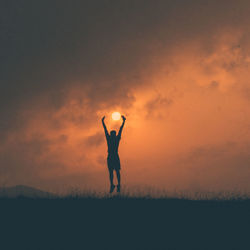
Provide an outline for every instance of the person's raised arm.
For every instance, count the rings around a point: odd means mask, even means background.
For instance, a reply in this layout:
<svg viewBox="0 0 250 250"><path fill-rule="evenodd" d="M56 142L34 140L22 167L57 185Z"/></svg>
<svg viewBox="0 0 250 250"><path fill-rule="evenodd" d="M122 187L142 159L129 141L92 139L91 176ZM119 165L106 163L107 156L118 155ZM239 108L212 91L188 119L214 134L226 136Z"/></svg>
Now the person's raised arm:
<svg viewBox="0 0 250 250"><path fill-rule="evenodd" d="M125 116L122 115L123 122L119 130L118 136L120 139L121 135L125 122L126 119Z"/></svg>
<svg viewBox="0 0 250 250"><path fill-rule="evenodd" d="M104 121L105 117L105 115L102 119L102 124L104 128L106 138L108 138L109 134Z"/></svg>

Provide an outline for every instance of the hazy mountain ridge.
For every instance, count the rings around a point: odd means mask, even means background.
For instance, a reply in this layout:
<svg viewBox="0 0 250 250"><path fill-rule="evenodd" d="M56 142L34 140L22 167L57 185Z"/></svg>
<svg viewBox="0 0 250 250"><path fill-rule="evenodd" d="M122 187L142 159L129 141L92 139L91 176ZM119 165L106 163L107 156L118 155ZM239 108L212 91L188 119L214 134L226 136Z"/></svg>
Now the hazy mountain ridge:
<svg viewBox="0 0 250 250"><path fill-rule="evenodd" d="M47 198L52 197L55 195L49 192L43 191L39 189L23 185L16 185L18 186L4 187L0 187L0 197L14 198L19 197L38 198Z"/></svg>

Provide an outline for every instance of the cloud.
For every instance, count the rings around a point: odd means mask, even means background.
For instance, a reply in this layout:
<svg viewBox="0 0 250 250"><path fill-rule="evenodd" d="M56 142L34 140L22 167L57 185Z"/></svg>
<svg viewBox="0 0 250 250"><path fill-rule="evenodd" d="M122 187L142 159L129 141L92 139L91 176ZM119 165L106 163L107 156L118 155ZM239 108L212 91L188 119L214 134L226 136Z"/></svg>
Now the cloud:
<svg viewBox="0 0 250 250"><path fill-rule="evenodd" d="M94 135L90 136L89 135L85 141L86 145L92 147L96 147L103 143L104 141L104 137L103 133L97 133Z"/></svg>
<svg viewBox="0 0 250 250"><path fill-rule="evenodd" d="M147 118L152 118L152 116L156 116L157 118L161 118L162 115L160 114L163 113L158 111L164 109L168 108L169 105L171 105L172 101L171 99L167 99L166 97L162 97L159 93L157 96L150 100L145 104L145 108L147 113ZM157 115L155 114L158 113Z"/></svg>
<svg viewBox="0 0 250 250"><path fill-rule="evenodd" d="M42 185L56 176L65 183L67 179L72 183L81 175L86 183L89 176L98 176L96 182L101 183L101 175L105 158L106 146L100 122L102 115L108 115L114 110L119 110L128 117L120 149L127 168L128 181L134 182L132 174L146 168L150 176L142 178L142 183L151 182L152 177L156 171L155 179L162 178L161 185L165 186L166 180L173 179L182 174L176 171L179 156L188 155L187 162L204 161L204 166L209 166L210 159L222 155L226 156L224 161L215 163L216 168L208 170L211 175L221 168L226 174L226 166L234 155L227 145L222 149L229 150L230 154L225 153L218 145L225 145L227 141L233 141L238 145L243 145L249 141L249 71L250 53L248 28L250 4L246 1L187 1L101 1L88 0L71 2L64 0L51 2L46 0L35 4L30 1L1 2L0 7L1 29L0 80L1 84L0 99L0 136L1 176L14 183L29 181L31 177ZM242 155L242 147L236 146L237 160L243 164L247 161L247 154ZM183 170L186 174L186 182L194 180L193 174L200 169L197 163L189 174ZM159 172L152 169L152 164L163 171L159 177ZM109 128L114 125L107 120ZM246 168L241 173L247 175ZM183 187L180 179L179 186Z"/></svg>

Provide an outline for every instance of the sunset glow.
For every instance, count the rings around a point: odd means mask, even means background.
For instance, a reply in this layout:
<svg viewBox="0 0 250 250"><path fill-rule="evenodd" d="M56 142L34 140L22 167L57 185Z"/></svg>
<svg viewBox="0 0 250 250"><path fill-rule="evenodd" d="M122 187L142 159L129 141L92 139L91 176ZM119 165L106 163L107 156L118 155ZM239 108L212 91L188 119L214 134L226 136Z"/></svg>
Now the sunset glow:
<svg viewBox="0 0 250 250"><path fill-rule="evenodd" d="M1 120L0 161L0 184L7 186L23 184L50 190L76 186L82 188L105 190L108 184L107 173L107 145L102 123L104 115L108 131L114 130L118 133L123 120L121 115L126 115L126 121L119 146L119 154L121 162L122 181L129 187L134 185L155 187L168 190L207 191L241 190L250 192L250 74L250 37L249 33L250 19L250 1L244 1L195 1L169 1L87 1L77 1L76 5L63 1L53 4L42 1L41 5L20 3L12 6L3 19L3 48L1 56L4 67L1 74L0 109Z"/></svg>

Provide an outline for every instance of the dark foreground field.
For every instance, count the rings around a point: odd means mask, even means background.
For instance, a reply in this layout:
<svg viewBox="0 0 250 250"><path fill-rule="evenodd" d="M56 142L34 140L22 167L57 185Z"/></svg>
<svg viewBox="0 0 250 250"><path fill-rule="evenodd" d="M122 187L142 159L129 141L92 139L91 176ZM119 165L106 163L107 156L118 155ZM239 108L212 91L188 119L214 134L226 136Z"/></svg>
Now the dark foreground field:
<svg viewBox="0 0 250 250"><path fill-rule="evenodd" d="M136 249L250 249L250 200L238 201L195 201L172 199L140 199L114 197L101 199L87 198L45 199L30 199L26 198L8 199L1 199L1 218L0 222L1 232L0 249L30 249L35 250L42 249L46 250L53 249Z"/></svg>

